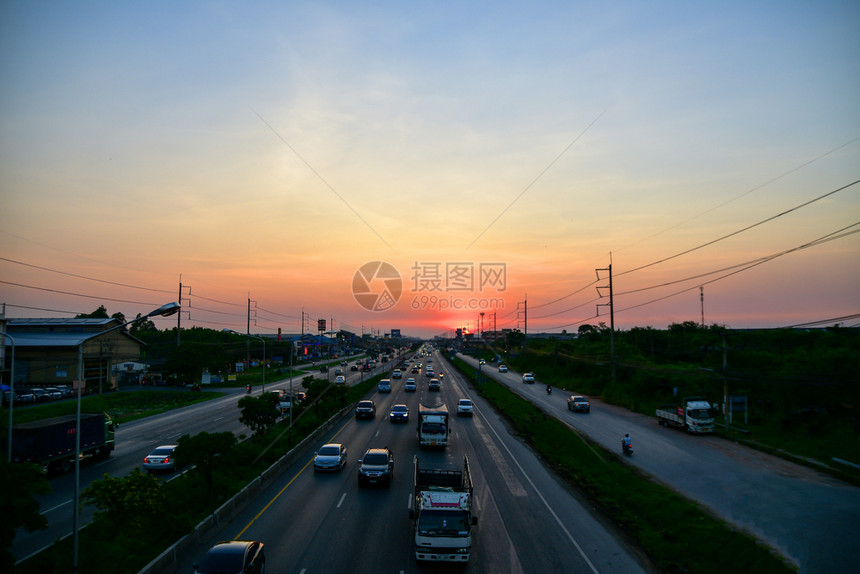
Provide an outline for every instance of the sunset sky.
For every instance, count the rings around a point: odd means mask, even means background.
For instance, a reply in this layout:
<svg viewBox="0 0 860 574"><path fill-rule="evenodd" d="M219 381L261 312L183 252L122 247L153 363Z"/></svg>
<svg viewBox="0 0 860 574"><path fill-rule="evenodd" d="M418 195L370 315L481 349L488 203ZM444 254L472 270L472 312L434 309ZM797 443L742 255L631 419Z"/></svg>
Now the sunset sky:
<svg viewBox="0 0 860 574"><path fill-rule="evenodd" d="M609 322L608 296L598 301L597 286L607 286L611 263L617 329L701 320L703 286L705 323L740 328L860 322L860 2L815 2L16 2L0 2L0 300L7 317L70 317L103 306L132 318L182 296L181 325L245 331L250 298L253 333L295 332L316 330L318 318L350 331L435 336L460 327L492 329L523 328L527 301L529 332L575 330L583 323ZM370 311L354 297L358 270L395 269L401 288ZM397 283L375 274L364 283L372 296ZM175 317L155 321L160 329L175 326Z"/></svg>

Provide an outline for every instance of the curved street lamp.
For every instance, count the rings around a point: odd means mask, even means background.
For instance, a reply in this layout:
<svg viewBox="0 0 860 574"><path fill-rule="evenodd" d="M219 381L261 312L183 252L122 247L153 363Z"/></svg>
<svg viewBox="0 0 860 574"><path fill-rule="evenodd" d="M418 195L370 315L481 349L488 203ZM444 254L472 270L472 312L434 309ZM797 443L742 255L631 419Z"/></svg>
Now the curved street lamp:
<svg viewBox="0 0 860 574"><path fill-rule="evenodd" d="M76 447L73 522L73 561L72 572L76 574L78 570L79 520L80 466L80 457L81 453L80 440L81 410L82 389L84 385L83 360L83 345L89 341L137 322L156 316L161 316L165 317L173 315L180 311L181 305L175 302L171 302L163 305L148 314L84 338L79 342L78 367L78 381L76 415L76 436L75 441Z"/></svg>

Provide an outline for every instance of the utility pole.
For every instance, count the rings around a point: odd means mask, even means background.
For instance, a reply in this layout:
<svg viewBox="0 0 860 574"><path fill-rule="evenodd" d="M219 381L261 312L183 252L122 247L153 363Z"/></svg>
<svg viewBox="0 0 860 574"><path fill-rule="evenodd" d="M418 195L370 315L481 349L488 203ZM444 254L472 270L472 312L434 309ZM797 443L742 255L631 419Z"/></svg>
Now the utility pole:
<svg viewBox="0 0 860 574"><path fill-rule="evenodd" d="M607 271L609 275L609 282L608 286L598 286L596 288L600 297L604 297L601 289L609 289L609 304L597 304L598 316L600 306L608 306L610 309L610 348L611 370L611 379L614 384L616 381L616 364L614 336L615 332L614 327L614 301L613 294L611 252L610 254L610 264L608 268L600 269L596 269L597 279L600 280L600 271Z"/></svg>
<svg viewBox="0 0 860 574"><path fill-rule="evenodd" d="M180 306L183 304L183 300L187 302L190 308L190 299L186 298L183 298L183 286L181 277L180 273L179 282L179 290L178 297L177 301ZM176 341L177 347L180 346L180 342L181 320L182 313L181 311L177 313L177 336ZM191 286L185 286L188 290L188 295L191 295ZM189 316L190 318L190 311Z"/></svg>
<svg viewBox="0 0 860 574"><path fill-rule="evenodd" d="M705 327L704 308L704 299L703 286L700 286L700 292L701 314L701 324L703 328Z"/></svg>

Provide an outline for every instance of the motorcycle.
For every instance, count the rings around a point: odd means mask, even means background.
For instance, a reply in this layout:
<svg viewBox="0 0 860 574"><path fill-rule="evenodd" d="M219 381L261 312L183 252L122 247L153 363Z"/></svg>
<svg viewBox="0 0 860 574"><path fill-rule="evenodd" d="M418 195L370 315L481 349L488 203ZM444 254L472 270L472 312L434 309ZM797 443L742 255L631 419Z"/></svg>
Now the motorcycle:
<svg viewBox="0 0 860 574"><path fill-rule="evenodd" d="M247 385L246 388L246 393L249 394L251 393L251 385Z"/></svg>
<svg viewBox="0 0 860 574"><path fill-rule="evenodd" d="M547 386L546 391L547 395L551 395L552 393L552 388L549 386Z"/></svg>
<svg viewBox="0 0 860 574"><path fill-rule="evenodd" d="M622 443L622 451L624 455L628 456L632 456L633 452L632 446L632 442L631 444Z"/></svg>

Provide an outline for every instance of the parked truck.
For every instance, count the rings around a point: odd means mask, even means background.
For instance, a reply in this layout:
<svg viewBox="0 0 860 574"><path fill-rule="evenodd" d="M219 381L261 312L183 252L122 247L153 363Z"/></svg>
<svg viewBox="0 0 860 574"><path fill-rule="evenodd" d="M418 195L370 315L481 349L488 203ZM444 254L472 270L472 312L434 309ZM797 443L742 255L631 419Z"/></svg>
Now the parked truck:
<svg viewBox="0 0 860 574"><path fill-rule="evenodd" d="M416 559L420 561L433 561L466 562L470 559L472 530L477 523L477 518L473 511L473 486L467 457L464 457L463 470L421 468L417 455L414 459L414 499L410 510Z"/></svg>
<svg viewBox="0 0 860 574"><path fill-rule="evenodd" d="M657 408L656 413L658 423L664 426L674 426L685 429L690 434L710 433L714 432L714 421L711 411L711 405L702 397L683 398L680 406L669 405Z"/></svg>
<svg viewBox="0 0 860 574"><path fill-rule="evenodd" d="M450 431L449 424L449 413L446 405L442 404L441 405L432 407L420 404L417 425L417 432L420 448L433 447L438 447L443 449L446 447Z"/></svg>
<svg viewBox="0 0 860 574"><path fill-rule="evenodd" d="M76 415L72 414L15 425L12 429L12 461L17 462L32 462L40 465L44 472L65 472L74 464L76 449ZM107 413L80 413L80 451L82 456L109 457L114 448L115 425Z"/></svg>

